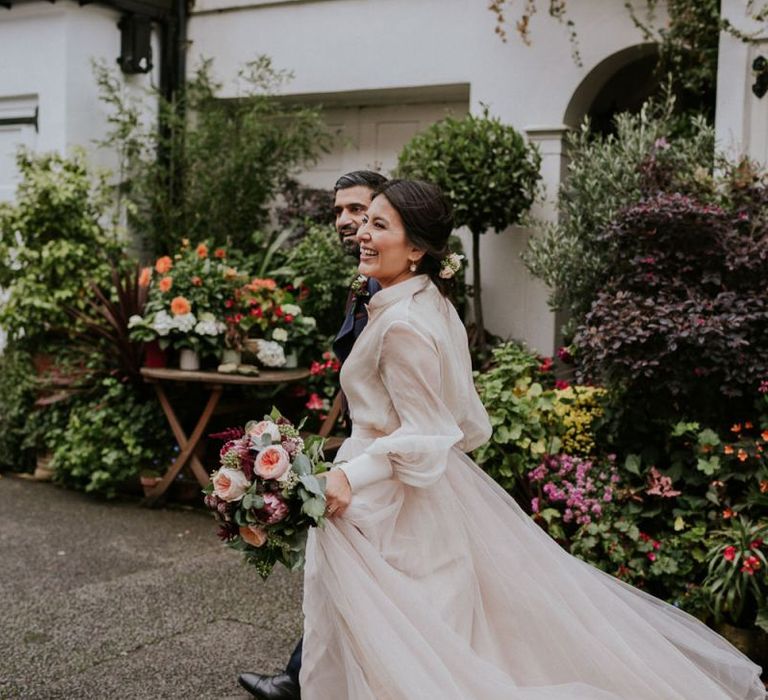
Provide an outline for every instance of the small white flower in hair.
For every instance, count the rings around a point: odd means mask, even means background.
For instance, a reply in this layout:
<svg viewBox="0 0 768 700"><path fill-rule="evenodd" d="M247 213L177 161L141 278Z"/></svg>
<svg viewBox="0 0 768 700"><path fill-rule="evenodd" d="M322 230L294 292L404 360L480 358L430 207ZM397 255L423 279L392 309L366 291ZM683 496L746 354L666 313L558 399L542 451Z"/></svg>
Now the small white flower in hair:
<svg viewBox="0 0 768 700"><path fill-rule="evenodd" d="M460 270L464 256L456 253L451 253L441 260L441 269L439 273L439 277L445 279L451 279Z"/></svg>

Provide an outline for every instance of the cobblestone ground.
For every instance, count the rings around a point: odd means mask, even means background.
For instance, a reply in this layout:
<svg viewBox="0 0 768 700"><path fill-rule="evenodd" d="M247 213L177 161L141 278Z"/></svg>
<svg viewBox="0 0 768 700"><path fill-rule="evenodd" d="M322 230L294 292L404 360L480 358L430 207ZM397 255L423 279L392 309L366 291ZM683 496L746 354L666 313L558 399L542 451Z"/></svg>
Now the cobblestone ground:
<svg viewBox="0 0 768 700"><path fill-rule="evenodd" d="M278 567L266 583L240 562L239 556L218 544L212 518L203 512L178 509L148 509L135 502L105 503L52 485L0 476L0 599L3 605L0 626L0 699L175 698L245 699L251 697L237 686L237 674L244 670L274 671L284 664L301 631L301 577Z"/></svg>

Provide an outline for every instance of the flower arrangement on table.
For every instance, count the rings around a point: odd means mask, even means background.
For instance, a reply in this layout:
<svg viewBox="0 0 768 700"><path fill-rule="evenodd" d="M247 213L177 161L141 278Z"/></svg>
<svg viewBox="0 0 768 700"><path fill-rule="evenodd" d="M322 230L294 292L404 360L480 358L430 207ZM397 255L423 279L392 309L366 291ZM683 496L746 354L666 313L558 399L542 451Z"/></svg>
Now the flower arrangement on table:
<svg viewBox="0 0 768 700"><path fill-rule="evenodd" d="M265 579L278 561L293 571L303 566L305 545L309 528L324 525L326 505L322 480L316 476L332 466L322 459L323 439L318 437L308 438L305 444L296 427L273 408L272 413L260 421L250 421L242 428L234 428L211 436L227 440L220 452L220 467L211 474L211 483L204 489L206 506L211 509L220 525L218 535L231 548L242 552L247 563L254 565L261 576Z"/></svg>
<svg viewBox="0 0 768 700"><path fill-rule="evenodd" d="M190 349L202 354L216 354L221 350L227 329L224 319L225 302L242 284L246 277L227 263L227 251L223 248L216 248L211 252L205 242L193 247L184 239L179 252L172 257L164 256L157 259L154 266L143 268L139 282L141 286L150 288L144 315L131 317L129 324L132 340L148 342L158 340L161 348Z"/></svg>
<svg viewBox="0 0 768 700"><path fill-rule="evenodd" d="M280 367L286 365L288 357L296 352L296 357L312 346L316 327L315 319L304 314L290 287L283 288L272 278L256 278L243 286L225 303L229 311L226 321L232 335L240 334L243 343L249 338L254 341L256 358L266 367Z"/></svg>

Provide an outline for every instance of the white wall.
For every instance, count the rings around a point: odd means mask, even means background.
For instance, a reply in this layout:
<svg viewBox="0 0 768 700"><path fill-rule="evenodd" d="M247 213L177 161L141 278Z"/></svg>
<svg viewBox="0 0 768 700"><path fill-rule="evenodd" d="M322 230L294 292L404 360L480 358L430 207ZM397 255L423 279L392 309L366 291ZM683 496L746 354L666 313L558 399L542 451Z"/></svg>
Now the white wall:
<svg viewBox="0 0 768 700"><path fill-rule="evenodd" d="M566 28L542 12L532 19L532 47L525 46L510 26L508 43L501 42L494 33L495 17L481 0L331 0L268 2L249 0L198 0L190 25L190 69L202 56L215 58L215 73L225 81L224 94L236 95L236 84L230 79L242 63L260 53L270 55L277 67L293 70L294 79L285 90L287 94L311 94L315 100L359 93L362 100L370 91L391 92L394 106L401 91L418 92L420 87L426 95L437 86L469 85L468 109L474 113L487 103L493 114L522 131L529 129L562 134L563 120L574 93L592 69L613 54L644 41L619 0L595 0L568 3L579 36L583 65L578 67L572 59ZM498 235L490 233L482 237L483 293L487 327L499 335L524 339L542 352L551 353L556 345L556 321L546 305L547 289L527 272L519 258L528 237L536 232L514 229ZM545 164L545 181L551 201L541 209L545 217L553 216L551 198L559 185L560 153ZM358 163L336 157L337 171L327 170L327 187L341 171L370 164L363 156ZM559 149L560 135L549 147ZM314 172L312 182L320 185Z"/></svg>
<svg viewBox="0 0 768 700"><path fill-rule="evenodd" d="M750 89L756 78L751 66L753 61L759 54L768 58L768 26L753 21L747 16L746 3L741 0L723 0L721 12L735 27L755 38L754 44L747 44L725 32L721 33L719 48L716 117L716 134L718 145L726 154L735 159L744 155L768 167L768 95L758 99Z"/></svg>

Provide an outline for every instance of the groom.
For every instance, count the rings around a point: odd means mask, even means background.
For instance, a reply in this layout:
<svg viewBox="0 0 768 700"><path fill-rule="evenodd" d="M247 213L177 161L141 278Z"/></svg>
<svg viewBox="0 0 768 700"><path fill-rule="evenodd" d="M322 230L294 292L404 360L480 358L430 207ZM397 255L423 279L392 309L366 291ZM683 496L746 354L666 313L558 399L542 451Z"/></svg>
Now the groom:
<svg viewBox="0 0 768 700"><path fill-rule="evenodd" d="M339 178L334 187L334 203L335 225L341 246L351 256L359 260L360 250L356 235L370 204L373 192L387 181L380 173L364 170L347 173ZM273 676L251 673L243 673L238 678L240 685L260 700L298 700L300 696L299 676L302 653L302 639L298 643L284 672ZM344 322L333 343L333 350L342 364L351 351L355 341L367 323L366 303L380 288L376 280L370 279L360 288L350 290L346 305Z"/></svg>

